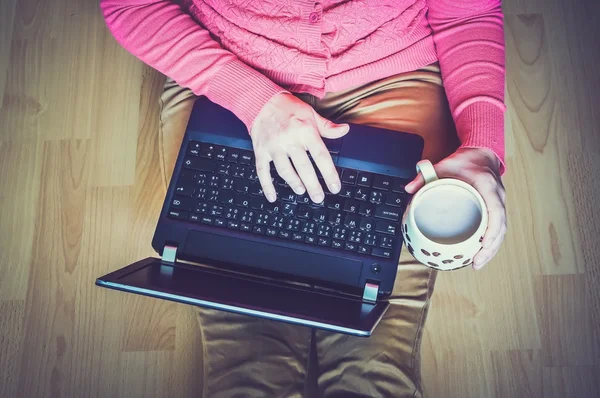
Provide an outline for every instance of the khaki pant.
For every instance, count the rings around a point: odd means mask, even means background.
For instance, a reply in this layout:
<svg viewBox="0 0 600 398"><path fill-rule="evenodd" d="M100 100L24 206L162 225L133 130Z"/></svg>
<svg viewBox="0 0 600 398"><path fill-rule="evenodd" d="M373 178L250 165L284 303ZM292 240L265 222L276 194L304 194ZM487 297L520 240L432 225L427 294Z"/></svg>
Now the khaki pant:
<svg viewBox="0 0 600 398"><path fill-rule="evenodd" d="M395 397L421 396L420 363L420 342L437 271L419 264L403 249L390 307L370 338L354 337L245 316L204 309L199 311L199 326L202 330L204 354L202 375L204 396L209 398L230 397ZM459 145L448 106L438 66L434 64L415 72L405 73L342 92L329 94L321 100L308 95L298 95L325 117L419 134L425 139L424 157L436 162L451 154ZM165 175L170 175L182 140L195 97L189 89L182 88L168 79L161 100L161 135Z"/></svg>

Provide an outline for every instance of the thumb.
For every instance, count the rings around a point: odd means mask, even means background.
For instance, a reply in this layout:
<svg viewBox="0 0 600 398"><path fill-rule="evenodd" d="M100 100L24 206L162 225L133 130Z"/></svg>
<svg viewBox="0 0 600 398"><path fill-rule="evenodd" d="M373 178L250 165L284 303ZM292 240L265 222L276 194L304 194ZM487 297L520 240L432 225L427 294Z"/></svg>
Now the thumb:
<svg viewBox="0 0 600 398"><path fill-rule="evenodd" d="M420 188L422 188L425 182L423 177L421 173L419 173L410 183L405 186L405 189L407 193L412 194L416 193Z"/></svg>
<svg viewBox="0 0 600 398"><path fill-rule="evenodd" d="M325 138L332 139L336 139L341 137L347 134L349 130L349 126L346 124L338 124L334 123L327 119L326 119L315 113L316 122L320 135Z"/></svg>

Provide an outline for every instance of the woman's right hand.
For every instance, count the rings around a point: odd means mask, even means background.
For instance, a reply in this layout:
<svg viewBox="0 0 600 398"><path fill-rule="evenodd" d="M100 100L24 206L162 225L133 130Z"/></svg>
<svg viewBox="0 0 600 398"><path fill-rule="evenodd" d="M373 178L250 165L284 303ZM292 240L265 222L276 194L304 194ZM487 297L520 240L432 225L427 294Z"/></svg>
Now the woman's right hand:
<svg viewBox="0 0 600 398"><path fill-rule="evenodd" d="M253 144L256 162L256 172L267 200L273 203L276 199L276 192L270 175L270 164L272 160L278 173L297 194L308 193L313 202L320 203L324 198L324 193L307 153L309 152L322 175L327 186L332 193L338 193L342 187L339 176L322 137L333 139L344 136L350 130L347 124L338 125L318 115L314 109L290 93L281 93L274 96L261 110L254 121L250 132Z"/></svg>

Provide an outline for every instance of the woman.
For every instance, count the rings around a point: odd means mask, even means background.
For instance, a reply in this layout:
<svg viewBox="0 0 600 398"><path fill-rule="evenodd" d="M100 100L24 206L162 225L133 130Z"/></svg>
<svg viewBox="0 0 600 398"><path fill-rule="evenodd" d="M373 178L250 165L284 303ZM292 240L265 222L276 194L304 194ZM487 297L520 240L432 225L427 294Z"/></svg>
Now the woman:
<svg viewBox="0 0 600 398"><path fill-rule="evenodd" d="M500 179L504 171L504 36L500 0L377 0L369 1L179 0L101 0L106 23L117 40L134 55L169 77L162 99L161 122L163 135L172 141L175 154L196 95L204 95L233 112L246 124L254 146L257 173L268 201L277 200L270 176L270 162L298 195L307 192L313 201L320 202L325 195L306 152L311 153L331 193L339 192L341 183L321 137L334 138L347 134L348 125L332 123L329 118L419 134L425 138L424 157L434 161L438 176L459 178L473 185L482 195L489 207L489 224L480 253L474 259L474 269L481 269L499 250L506 230L505 193ZM410 261L400 266L393 304L371 338L359 339L251 318L205 310L200 317L205 347L205 393L209 396L301 396L307 392L308 354L312 340L317 366L318 388L324 396L420 396L419 349L423 327L435 277L435 271ZM420 175L405 188L411 194L424 184Z"/></svg>

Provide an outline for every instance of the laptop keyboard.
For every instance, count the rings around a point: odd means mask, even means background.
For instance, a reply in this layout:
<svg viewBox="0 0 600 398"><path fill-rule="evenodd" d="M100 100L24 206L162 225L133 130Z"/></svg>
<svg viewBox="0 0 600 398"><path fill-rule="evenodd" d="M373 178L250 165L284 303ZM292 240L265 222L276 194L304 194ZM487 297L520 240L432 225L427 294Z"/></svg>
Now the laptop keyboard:
<svg viewBox="0 0 600 398"><path fill-rule="evenodd" d="M391 258L395 247L399 243L397 238L400 221L404 210L406 196L403 179L346 168L338 168L342 184L341 191L334 196L324 187L325 198L322 203L313 203L307 194L297 196L272 167L271 174L278 195L276 203L269 203L265 198L255 170L253 152L229 147L190 141L169 208L168 217L254 234L269 236L277 239L300 242L307 245L325 246L342 251L350 251L367 256ZM325 187L322 177L316 168L321 185Z"/></svg>

